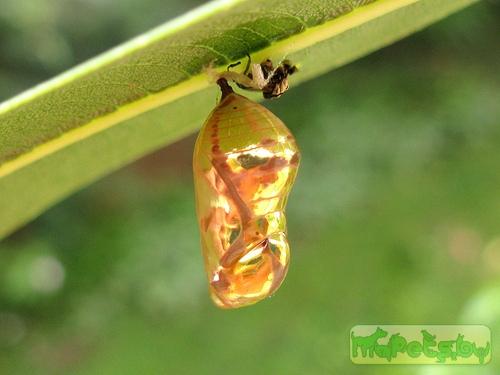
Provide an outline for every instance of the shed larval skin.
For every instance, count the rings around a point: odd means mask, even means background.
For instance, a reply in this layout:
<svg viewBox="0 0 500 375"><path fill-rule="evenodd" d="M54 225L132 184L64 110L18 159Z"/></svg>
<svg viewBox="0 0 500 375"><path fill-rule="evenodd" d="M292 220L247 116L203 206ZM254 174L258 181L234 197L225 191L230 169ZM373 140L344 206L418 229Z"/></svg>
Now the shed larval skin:
<svg viewBox="0 0 500 375"><path fill-rule="evenodd" d="M286 276L290 256L286 233L285 209L287 198L296 176L300 155L295 139L284 123L264 107L232 92L226 94L202 127L196 142L193 162L197 212L200 227L203 252L211 296L216 305L223 308L237 308L253 304L273 294Z"/></svg>

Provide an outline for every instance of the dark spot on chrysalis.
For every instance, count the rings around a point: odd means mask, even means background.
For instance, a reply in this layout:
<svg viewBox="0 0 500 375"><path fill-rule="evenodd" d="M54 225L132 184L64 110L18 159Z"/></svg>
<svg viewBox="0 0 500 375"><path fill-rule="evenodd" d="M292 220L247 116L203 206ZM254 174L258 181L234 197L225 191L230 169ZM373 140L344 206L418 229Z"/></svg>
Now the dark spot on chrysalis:
<svg viewBox="0 0 500 375"><path fill-rule="evenodd" d="M239 226L238 228L232 229L230 234L229 243L230 244L231 244L236 240L239 235L241 231L241 229Z"/></svg>
<svg viewBox="0 0 500 375"><path fill-rule="evenodd" d="M202 217L200 221L200 225L202 229L202 231L206 232L208 230L209 220L210 222L210 217Z"/></svg>
<svg viewBox="0 0 500 375"><path fill-rule="evenodd" d="M257 234L263 233L267 232L268 226L268 222L267 220L263 218L259 218L256 222L257 225L260 230L260 232L255 233Z"/></svg>
<svg viewBox="0 0 500 375"><path fill-rule="evenodd" d="M259 256L247 262L247 265L252 265L260 263L262 261L262 257L260 256ZM257 272L254 270L249 271L251 272L245 272L245 274L251 275L249 274L254 274Z"/></svg>
<svg viewBox="0 0 500 375"><path fill-rule="evenodd" d="M277 246L270 242L268 242L268 247L271 253L275 255L276 256L278 256L279 250L279 248Z"/></svg>
<svg viewBox="0 0 500 375"><path fill-rule="evenodd" d="M295 153L291 159L290 162L291 165L297 166L299 162L299 153Z"/></svg>
<svg viewBox="0 0 500 375"><path fill-rule="evenodd" d="M242 154L237 157L238 163L245 169L249 169L265 164L270 159L266 158L263 158L249 154Z"/></svg>
<svg viewBox="0 0 500 375"><path fill-rule="evenodd" d="M230 284L226 276L223 272L218 272L218 277L219 277L217 281L214 280L210 282L214 288L219 291L222 291L228 288Z"/></svg>
<svg viewBox="0 0 500 375"><path fill-rule="evenodd" d="M270 171L277 171L281 169L287 165L288 163L286 159L281 157L272 157L274 158L270 158L268 163L260 167L261 170Z"/></svg>
<svg viewBox="0 0 500 375"><path fill-rule="evenodd" d="M266 139L262 139L260 143L262 144L260 145L266 146L270 146L276 144L276 140L275 140L271 138L264 138Z"/></svg>

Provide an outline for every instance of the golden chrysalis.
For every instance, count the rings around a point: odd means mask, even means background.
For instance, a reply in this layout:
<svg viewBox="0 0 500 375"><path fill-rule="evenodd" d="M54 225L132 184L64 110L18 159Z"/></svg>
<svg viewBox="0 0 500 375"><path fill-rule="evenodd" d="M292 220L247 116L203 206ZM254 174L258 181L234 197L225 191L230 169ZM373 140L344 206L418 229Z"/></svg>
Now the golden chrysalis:
<svg viewBox="0 0 500 375"><path fill-rule="evenodd" d="M211 296L216 305L223 308L235 308L250 305L273 294L281 284L287 272L290 255L286 229L285 208L288 196L295 179L300 158L300 154L294 137L283 122L263 106L233 92L226 79L236 80L237 76L228 77L222 73L217 82L222 90L222 98L203 125L196 141L193 162L197 214L201 236L202 247Z"/></svg>

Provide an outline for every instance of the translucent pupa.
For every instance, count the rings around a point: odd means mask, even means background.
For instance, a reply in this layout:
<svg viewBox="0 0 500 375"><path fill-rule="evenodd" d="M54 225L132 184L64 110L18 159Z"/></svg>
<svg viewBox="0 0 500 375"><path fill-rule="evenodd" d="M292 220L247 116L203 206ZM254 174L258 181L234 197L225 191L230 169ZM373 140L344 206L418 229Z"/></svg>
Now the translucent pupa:
<svg viewBox="0 0 500 375"><path fill-rule="evenodd" d="M193 161L196 203L202 247L211 296L216 305L223 308L236 308L253 304L273 294L281 284L287 272L290 258L290 252L287 236L285 209L288 196L295 179L300 159L300 154L294 137L283 122L263 106L235 93L224 78L217 80L222 92L222 98L205 122L196 141Z"/></svg>

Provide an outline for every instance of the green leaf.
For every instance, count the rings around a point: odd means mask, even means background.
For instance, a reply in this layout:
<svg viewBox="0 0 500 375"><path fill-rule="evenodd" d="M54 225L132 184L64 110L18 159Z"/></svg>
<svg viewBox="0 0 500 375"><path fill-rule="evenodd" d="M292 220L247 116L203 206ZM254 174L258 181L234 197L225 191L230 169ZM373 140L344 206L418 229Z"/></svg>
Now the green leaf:
<svg viewBox="0 0 500 375"><path fill-rule="evenodd" d="M268 57L278 62L285 57L300 65L300 73L292 76L291 87L393 42L476 1L472 0L354 0L222 0L210 3L138 37L0 105L0 237L5 236L69 194L114 170L158 148L173 142L197 129L214 105L217 97L217 90L204 73L204 67L211 64L222 68L250 53L254 62Z"/></svg>

